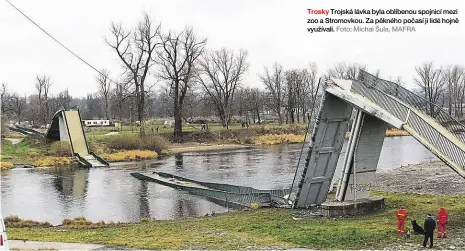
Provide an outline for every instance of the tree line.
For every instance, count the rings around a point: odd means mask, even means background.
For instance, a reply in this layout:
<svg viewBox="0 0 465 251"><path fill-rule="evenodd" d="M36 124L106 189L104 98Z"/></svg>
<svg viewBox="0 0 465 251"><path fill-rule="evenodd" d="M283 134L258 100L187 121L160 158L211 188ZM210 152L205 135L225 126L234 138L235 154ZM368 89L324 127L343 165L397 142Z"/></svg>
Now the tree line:
<svg viewBox="0 0 465 251"><path fill-rule="evenodd" d="M187 27L179 31L163 30L161 24L152 20L148 14L144 13L142 19L134 27L128 28L113 22L110 27L110 36L106 37L105 42L114 52L124 71L111 74L107 69L102 69L95 79L98 91L81 98L71 97L67 88L52 96L50 91L60 85L53 82L49 75L38 75L35 81L35 93L27 97L8 92L7 83L1 84L2 115L17 121L26 120L42 125L49 122L54 112L61 108L79 108L83 118L92 119L98 118L115 119L123 121L139 121L143 125L148 118L157 117L174 117L174 138L179 141L182 136L182 122L193 122L197 119L215 116L227 129L234 116L239 116L244 123L261 123L265 114L272 114L280 124L307 122L309 115L319 101L320 79L336 78L349 79L356 79L359 69L368 70L364 64L338 62L326 72L320 72L317 63L311 62L303 68L287 69L277 62L264 67L257 75L264 88L245 86L243 79L245 74L249 69L247 50L226 48L211 49L207 48L207 39L198 36L192 27ZM414 83L418 86L414 91L432 103L445 108L453 116L462 117L465 95L465 73L463 65L456 65L435 67L430 61L415 67ZM401 85L406 83L399 77L389 79ZM139 132L142 138L145 134L145 129L142 125ZM381 71L377 70L372 74L379 75ZM430 109L438 109L431 105Z"/></svg>

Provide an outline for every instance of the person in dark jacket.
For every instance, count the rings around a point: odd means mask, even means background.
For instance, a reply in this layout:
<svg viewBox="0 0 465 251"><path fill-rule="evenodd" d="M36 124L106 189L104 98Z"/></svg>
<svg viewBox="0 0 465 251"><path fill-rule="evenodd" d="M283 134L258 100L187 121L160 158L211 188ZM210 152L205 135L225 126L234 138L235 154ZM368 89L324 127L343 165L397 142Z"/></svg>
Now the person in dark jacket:
<svg viewBox="0 0 465 251"><path fill-rule="evenodd" d="M429 238L430 241L430 246L428 247L432 248L433 246L433 239L434 231L436 227L436 222L432 215L430 214L429 213L425 220L424 225L425 235L423 243L423 247L426 247L426 244Z"/></svg>

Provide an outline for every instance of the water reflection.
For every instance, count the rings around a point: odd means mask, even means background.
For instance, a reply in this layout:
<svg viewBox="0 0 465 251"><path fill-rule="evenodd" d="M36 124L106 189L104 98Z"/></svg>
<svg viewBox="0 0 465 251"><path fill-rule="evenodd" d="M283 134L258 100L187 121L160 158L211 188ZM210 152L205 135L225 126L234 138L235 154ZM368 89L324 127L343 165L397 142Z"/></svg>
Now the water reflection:
<svg viewBox="0 0 465 251"><path fill-rule="evenodd" d="M138 171L143 172L162 171L203 181L234 184L254 187L260 189L277 189L288 188L292 182L300 151L301 144L251 149L181 154L160 160L126 164L117 164L109 168L99 168L89 169L72 167L48 169L15 169L8 172L2 172L1 197L3 216L16 215L24 218L60 224L63 219L83 216L93 221L135 222L142 218L171 219L182 217L201 216L215 212L224 212L230 210L222 203L218 204L201 197L150 182L144 182L129 176L130 172ZM386 138L378 167L387 168L403 164L427 161L435 158L411 137Z"/></svg>
<svg viewBox="0 0 465 251"><path fill-rule="evenodd" d="M150 212L149 201L147 197L148 193L148 182L144 181L142 182L140 182L139 195L139 206L140 204L139 211L139 217L142 218L150 218Z"/></svg>
<svg viewBox="0 0 465 251"><path fill-rule="evenodd" d="M173 157L175 157L175 164L177 169L182 169L183 167L183 155L181 154L177 154Z"/></svg>

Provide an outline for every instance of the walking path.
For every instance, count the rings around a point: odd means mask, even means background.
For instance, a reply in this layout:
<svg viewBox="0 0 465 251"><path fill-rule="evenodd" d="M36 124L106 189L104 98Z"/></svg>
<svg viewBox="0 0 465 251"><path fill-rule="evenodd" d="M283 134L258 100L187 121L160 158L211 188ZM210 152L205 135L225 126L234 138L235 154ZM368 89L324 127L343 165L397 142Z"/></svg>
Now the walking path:
<svg viewBox="0 0 465 251"><path fill-rule="evenodd" d="M105 136L116 135L120 133L118 132L109 132L105 134Z"/></svg>
<svg viewBox="0 0 465 251"><path fill-rule="evenodd" d="M57 242L47 242L33 241L13 240L9 240L8 242L10 250L42 250L40 251L47 250L77 250L81 251L100 250L134 250L128 248L107 246L96 244L69 243ZM315 251L311 249L306 249L297 248L293 249L287 249L290 251ZM139 250L142 251L149 251L147 250ZM287 251L286 249L282 251Z"/></svg>
<svg viewBox="0 0 465 251"><path fill-rule="evenodd" d="M10 141L12 144L13 145L15 145L19 143L24 139L22 138L5 138L5 139Z"/></svg>
<svg viewBox="0 0 465 251"><path fill-rule="evenodd" d="M28 241L18 240L8 240L8 243L10 250L47 250L45 249L52 250L93 250L105 247L103 246L105 245L91 244L72 243L50 242Z"/></svg>

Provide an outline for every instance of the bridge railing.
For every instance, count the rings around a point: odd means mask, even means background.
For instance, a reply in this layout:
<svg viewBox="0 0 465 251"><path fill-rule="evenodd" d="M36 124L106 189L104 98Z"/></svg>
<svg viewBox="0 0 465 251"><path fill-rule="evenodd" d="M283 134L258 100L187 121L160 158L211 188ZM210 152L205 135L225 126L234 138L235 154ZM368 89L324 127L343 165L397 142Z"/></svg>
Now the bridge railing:
<svg viewBox="0 0 465 251"><path fill-rule="evenodd" d="M418 134L429 142L431 146L437 149L446 155L451 160L463 168L465 167L465 153L463 137L456 137L455 139L439 128L434 127L431 123L425 116L427 115L418 114L409 107L410 106L422 112L429 103L412 93L408 93L399 86L394 83L385 83L389 81L384 81L366 73L362 73L362 81L353 81L352 87L352 91L362 95L371 100L389 112L403 121L414 129ZM462 124L447 114L445 114L438 110L437 115L434 119L440 124L449 129L449 133L453 134L449 128L453 128L457 134L465 128ZM405 105L398 101L402 101ZM459 136L459 134L454 135Z"/></svg>
<svg viewBox="0 0 465 251"><path fill-rule="evenodd" d="M458 137L461 141L465 143L465 125L460 122L449 114L439 106L417 95L403 87L393 82L381 79L373 75L362 70L361 69L358 78L361 81L367 86L381 91L387 94L389 94L410 105L432 117L440 124Z"/></svg>

